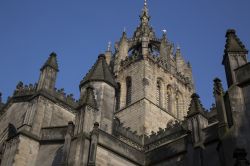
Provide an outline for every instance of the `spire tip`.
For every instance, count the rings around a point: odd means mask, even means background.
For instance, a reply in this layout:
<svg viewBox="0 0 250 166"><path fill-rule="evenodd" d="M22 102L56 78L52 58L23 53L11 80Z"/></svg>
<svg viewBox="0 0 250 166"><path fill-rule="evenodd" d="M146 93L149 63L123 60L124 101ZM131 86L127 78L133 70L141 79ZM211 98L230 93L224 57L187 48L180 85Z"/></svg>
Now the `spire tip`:
<svg viewBox="0 0 250 166"><path fill-rule="evenodd" d="M110 53L111 49L111 40L110 42L109 40L108 45L107 51L109 51Z"/></svg>

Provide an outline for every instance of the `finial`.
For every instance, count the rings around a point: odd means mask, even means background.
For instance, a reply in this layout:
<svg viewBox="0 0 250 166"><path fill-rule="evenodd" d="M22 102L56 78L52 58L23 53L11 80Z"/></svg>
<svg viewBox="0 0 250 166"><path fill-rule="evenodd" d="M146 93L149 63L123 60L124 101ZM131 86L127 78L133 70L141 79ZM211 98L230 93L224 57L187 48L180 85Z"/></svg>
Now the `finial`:
<svg viewBox="0 0 250 166"><path fill-rule="evenodd" d="M181 45L177 44L177 50L180 50L180 46Z"/></svg>
<svg viewBox="0 0 250 166"><path fill-rule="evenodd" d="M144 7L143 7L141 15L140 14L141 23L146 24L148 24L150 17L148 12L147 1L148 0L144 0Z"/></svg>
<svg viewBox="0 0 250 166"><path fill-rule="evenodd" d="M214 95L218 95L216 94L220 95L224 93L223 87L220 79L219 78L215 78L214 81L214 89L213 87L214 93L213 91Z"/></svg>
<svg viewBox="0 0 250 166"><path fill-rule="evenodd" d="M163 34L167 35L166 34L167 30L165 29L162 30Z"/></svg>
<svg viewBox="0 0 250 166"><path fill-rule="evenodd" d="M162 32L163 32L162 37L162 41L167 42L167 35L166 34L167 30L165 29L163 29Z"/></svg>
<svg viewBox="0 0 250 166"><path fill-rule="evenodd" d="M111 42L109 40L108 45L107 51L110 52L111 50Z"/></svg>
<svg viewBox="0 0 250 166"><path fill-rule="evenodd" d="M124 27L123 30L124 34L126 31L126 27Z"/></svg>
<svg viewBox="0 0 250 166"><path fill-rule="evenodd" d="M2 101L2 93L0 91L0 104Z"/></svg>

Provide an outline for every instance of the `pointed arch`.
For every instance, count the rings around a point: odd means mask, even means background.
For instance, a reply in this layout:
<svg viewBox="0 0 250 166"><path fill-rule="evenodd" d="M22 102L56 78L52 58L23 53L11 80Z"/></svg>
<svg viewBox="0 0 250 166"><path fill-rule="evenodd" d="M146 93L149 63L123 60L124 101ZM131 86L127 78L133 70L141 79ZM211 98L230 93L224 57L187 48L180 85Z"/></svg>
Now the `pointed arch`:
<svg viewBox="0 0 250 166"><path fill-rule="evenodd" d="M120 108L120 102L121 98L120 100L121 96L121 85L118 81L117 85L116 94L115 92L116 98L116 110L117 112Z"/></svg>
<svg viewBox="0 0 250 166"><path fill-rule="evenodd" d="M173 101L174 103L173 96L173 89L171 85L168 85L167 88L167 111L171 113L173 113Z"/></svg>
<svg viewBox="0 0 250 166"><path fill-rule="evenodd" d="M159 78L157 79L156 88L156 99L157 105L160 105L158 106L163 107L163 82L161 78Z"/></svg>
<svg viewBox="0 0 250 166"><path fill-rule="evenodd" d="M176 103L175 101L176 105L176 112L177 118L182 119L183 119L184 115L184 109L183 111L184 107L183 96L181 92L179 91L177 91L176 96Z"/></svg>
<svg viewBox="0 0 250 166"><path fill-rule="evenodd" d="M126 79L126 105L127 105L131 104L132 94L132 80L130 76L129 75Z"/></svg>

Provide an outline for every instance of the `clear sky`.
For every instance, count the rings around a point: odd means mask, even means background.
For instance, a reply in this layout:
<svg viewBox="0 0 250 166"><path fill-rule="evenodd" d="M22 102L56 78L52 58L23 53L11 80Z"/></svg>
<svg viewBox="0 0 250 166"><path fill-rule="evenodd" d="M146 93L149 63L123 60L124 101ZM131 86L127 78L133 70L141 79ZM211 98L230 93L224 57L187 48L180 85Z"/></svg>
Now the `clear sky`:
<svg viewBox="0 0 250 166"><path fill-rule="evenodd" d="M39 77L39 70L52 51L57 52L60 71L58 75L57 84L57 88L64 88L67 93L73 93L77 99L79 96L79 82L94 63L98 55L106 50L109 40L113 43L119 40L125 26L130 38L139 22L139 15L143 6L143 0L52 0L44 0L40 1L28 0L0 0L0 93L2 91L4 102L8 96L12 95L16 85L20 80L27 84L37 82ZM228 28L235 28L238 35L247 48L250 48L250 0L149 0L149 10L151 17L151 23L159 38L162 34L161 29L166 29L168 38L172 42L180 45L184 58L191 62L197 92L200 96L205 107L209 108L214 101L212 91L213 80L216 76L221 78L226 89L224 69L221 64L225 42L225 33Z"/></svg>

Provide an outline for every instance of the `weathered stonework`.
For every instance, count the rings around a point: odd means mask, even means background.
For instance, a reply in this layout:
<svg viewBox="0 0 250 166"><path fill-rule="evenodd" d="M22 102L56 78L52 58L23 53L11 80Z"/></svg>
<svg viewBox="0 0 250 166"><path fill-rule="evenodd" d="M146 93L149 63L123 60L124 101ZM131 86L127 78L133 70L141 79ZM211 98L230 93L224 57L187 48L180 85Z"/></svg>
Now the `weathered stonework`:
<svg viewBox="0 0 250 166"><path fill-rule="evenodd" d="M79 100L75 100L72 94L66 95L63 89L56 89L55 85L58 71L59 71L56 54L52 53L42 67L38 83L26 85L19 82L13 94L6 103L2 103L2 96L0 92L0 166L7 166L124 166L236 166L249 165L250 157L250 136L249 132L250 106L250 64L247 60L248 51L237 36L235 30L228 30L226 34L226 42L223 59L227 79L228 89L224 92L221 81L215 78L213 92L216 101L208 113L203 107L198 95L194 91L194 84L190 62L185 62L179 47L175 48L173 43L169 42L165 30L161 38L157 38L153 29L149 24L150 18L146 0L140 17L140 24L136 29L132 38L127 37L126 31L122 35L120 41L115 44L115 53L111 51L110 44L106 53L99 56L96 62L79 84L80 96Z"/></svg>

